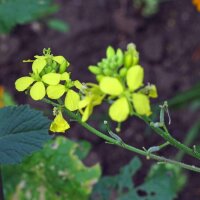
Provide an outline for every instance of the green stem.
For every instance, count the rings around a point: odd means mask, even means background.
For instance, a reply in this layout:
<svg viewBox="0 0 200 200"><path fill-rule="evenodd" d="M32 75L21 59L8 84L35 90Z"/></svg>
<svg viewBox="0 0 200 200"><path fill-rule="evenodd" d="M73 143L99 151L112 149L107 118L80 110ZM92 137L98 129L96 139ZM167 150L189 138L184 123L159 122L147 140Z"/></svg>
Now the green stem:
<svg viewBox="0 0 200 200"><path fill-rule="evenodd" d="M114 145L119 146L123 148L136 153L152 159L159 160L157 161L164 162L174 164L180 167L193 171L198 172L200 173L200 168L197 167L192 165L185 164L181 162L173 161L175 160L168 159L164 157L158 156L154 154L149 154L149 153L145 151L134 147L126 144L124 143L118 143L120 142L112 138L97 130L88 124L84 122L82 122L80 118L72 112L66 109L64 109L64 111L66 114L68 116L73 119L74 119L81 125L89 131L94 134L110 143Z"/></svg>
<svg viewBox="0 0 200 200"><path fill-rule="evenodd" d="M88 124L84 122L82 122L80 117L72 112L64 108L64 111L67 116L76 121L90 132L105 140L109 143L115 145L141 155L147 157L145 158L150 158L156 160L160 162L170 163L183 168L196 172L200 173L200 168L193 165L189 165L184 163L169 159L168 159L164 157L155 155L148 152L134 147L126 144L124 142L122 143L112 138L97 130ZM61 105L56 103L52 101L47 99L43 99L45 102L50 104L56 107L60 107Z"/></svg>
<svg viewBox="0 0 200 200"><path fill-rule="evenodd" d="M195 139L199 133L200 129L200 122L198 121L197 121L188 132L185 139L183 143L187 146L190 146ZM183 151L179 151L176 156L176 160L181 161L183 159L185 152Z"/></svg>
<svg viewBox="0 0 200 200"><path fill-rule="evenodd" d="M193 149L188 147L177 140L171 136L168 132L166 133L165 131L158 127L150 126L150 124L152 121L147 117L138 115L138 114L135 113L133 114L143 120L146 124L148 124L151 128L153 130L163 138L167 141L173 146L180 150L185 152L186 154L190 154L189 155L198 159L200 159L200 153L194 152L194 150Z"/></svg>

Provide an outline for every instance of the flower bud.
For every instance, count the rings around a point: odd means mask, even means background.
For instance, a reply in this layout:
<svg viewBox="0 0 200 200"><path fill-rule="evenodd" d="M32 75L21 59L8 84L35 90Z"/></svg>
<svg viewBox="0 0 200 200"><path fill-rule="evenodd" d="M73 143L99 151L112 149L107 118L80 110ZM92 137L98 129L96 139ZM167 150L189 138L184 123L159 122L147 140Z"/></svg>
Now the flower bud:
<svg viewBox="0 0 200 200"><path fill-rule="evenodd" d="M98 82L100 82L104 76L102 75L97 75L96 78Z"/></svg>
<svg viewBox="0 0 200 200"><path fill-rule="evenodd" d="M59 73L61 73L61 74L65 72L67 67L69 66L69 62L65 60L61 63L63 64L60 64L60 68Z"/></svg>
<svg viewBox="0 0 200 200"><path fill-rule="evenodd" d="M95 66L89 66L88 68L90 72L96 75L102 74L101 73L101 69L99 67Z"/></svg>
<svg viewBox="0 0 200 200"><path fill-rule="evenodd" d="M121 77L122 77L126 76L127 70L127 68L122 68L119 73Z"/></svg>
<svg viewBox="0 0 200 200"><path fill-rule="evenodd" d="M115 51L113 47L109 46L106 51L106 54L107 58L110 58L114 56L115 55Z"/></svg>
<svg viewBox="0 0 200 200"><path fill-rule="evenodd" d="M133 58L131 53L130 52L126 52L125 54L124 61L124 65L127 69L128 68L132 66Z"/></svg>

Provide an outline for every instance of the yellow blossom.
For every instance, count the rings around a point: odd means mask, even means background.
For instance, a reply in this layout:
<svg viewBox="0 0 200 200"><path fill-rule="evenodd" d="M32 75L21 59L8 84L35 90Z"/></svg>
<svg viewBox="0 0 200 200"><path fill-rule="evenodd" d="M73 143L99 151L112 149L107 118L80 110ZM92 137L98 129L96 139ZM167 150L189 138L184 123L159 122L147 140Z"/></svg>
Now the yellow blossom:
<svg viewBox="0 0 200 200"><path fill-rule="evenodd" d="M50 131L55 132L61 132L63 133L70 128L70 126L66 120L64 119L61 111L59 111L59 112L54 119L55 120L51 123L50 130Z"/></svg>

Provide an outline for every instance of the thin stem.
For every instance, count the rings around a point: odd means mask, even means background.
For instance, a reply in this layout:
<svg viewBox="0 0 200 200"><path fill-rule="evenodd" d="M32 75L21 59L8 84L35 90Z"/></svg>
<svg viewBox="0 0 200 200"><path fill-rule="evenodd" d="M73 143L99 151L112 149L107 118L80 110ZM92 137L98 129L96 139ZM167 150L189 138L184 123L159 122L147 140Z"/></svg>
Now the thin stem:
<svg viewBox="0 0 200 200"><path fill-rule="evenodd" d="M166 132L160 128L158 127L150 126L151 120L147 117L138 115L138 114L135 113L133 114L143 120L146 124L148 124L151 128L153 130L167 141L173 146L180 150L184 151L186 154L190 154L189 155L198 159L200 159L200 153L196 152L195 153L193 149L188 147L180 142L174 138L167 132Z"/></svg>
<svg viewBox="0 0 200 200"><path fill-rule="evenodd" d="M200 123L198 120L191 128L188 132L185 139L183 143L187 146L190 146L197 136L200 130ZM176 160L181 161L183 158L185 153L183 152L185 151L179 151L176 156L176 158L175 156Z"/></svg>
<svg viewBox="0 0 200 200"><path fill-rule="evenodd" d="M146 158L150 158L156 160L160 162L170 163L183 168L196 172L200 173L200 168L193 165L189 165L184 163L173 160L160 156L158 156L154 154L152 154L147 151L142 150L129 145L124 143L124 142L122 143L97 130L93 127L86 123L81 121L81 118L77 115L70 111L65 108L64 107L64 111L66 115L77 122L85 128L90 132L105 140L110 144L112 144L128 150L146 157ZM52 101L47 99L43 99L43 101L57 107L62 106Z"/></svg>
<svg viewBox="0 0 200 200"><path fill-rule="evenodd" d="M2 178L1 167L0 168L0 199L3 200L4 200L3 187L3 182Z"/></svg>
<svg viewBox="0 0 200 200"><path fill-rule="evenodd" d="M159 145L159 148L162 149L169 145L170 143L169 142L165 142L164 144Z"/></svg>
<svg viewBox="0 0 200 200"><path fill-rule="evenodd" d="M82 122L80 118L77 115L70 111L66 109L64 109L64 111L66 114L68 116L73 119L74 119L81 125L85 128L92 133L105 140L109 143L120 147L136 153L144 156L148 158L154 159L161 162L169 163L174 164L180 167L193 171L198 172L200 173L200 168L197 167L193 165L192 166L184 163L175 161L164 157L158 156L154 154L150 154L149 152L139 149L124 143L120 143L120 142L112 138L97 130L88 124L84 122Z"/></svg>

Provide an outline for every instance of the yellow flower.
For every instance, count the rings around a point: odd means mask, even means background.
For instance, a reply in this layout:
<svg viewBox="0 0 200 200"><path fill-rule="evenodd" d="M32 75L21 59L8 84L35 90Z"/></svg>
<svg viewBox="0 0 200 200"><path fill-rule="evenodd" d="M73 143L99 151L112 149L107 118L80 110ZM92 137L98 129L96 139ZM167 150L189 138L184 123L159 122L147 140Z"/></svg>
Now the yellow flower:
<svg viewBox="0 0 200 200"><path fill-rule="evenodd" d="M117 98L117 100L113 102L109 109L109 114L112 120L119 122L125 121L131 113L132 111L132 106L138 114L143 115L147 115L147 116L151 114L151 111L149 97L157 98L157 91L155 86L153 85L149 85L148 91L149 91L148 95L142 93L142 91L141 87L143 87L144 72L143 68L139 65L136 65L129 68L126 75L126 84L123 83L121 79L116 78L112 77L104 77L100 82L100 89L106 94L110 95L110 99L118 97ZM128 89L126 86L127 83Z"/></svg>
<svg viewBox="0 0 200 200"><path fill-rule="evenodd" d="M42 56L35 56L36 60L27 60L23 62L32 62L32 73L30 73L30 76L25 76L20 78L16 80L15 85L16 89L21 92L21 91L30 90L30 96L35 100L40 100L44 98L47 92L48 97L52 99L57 99L61 97L65 92L65 86L60 84L60 81L64 81L66 82L71 81L69 73L65 72L66 69L69 65L68 61L62 56L55 56L51 55L51 53L50 49L44 49L43 53L45 54Z"/></svg>
<svg viewBox="0 0 200 200"><path fill-rule="evenodd" d="M61 132L63 133L70 128L70 126L66 120L64 119L61 111L59 111L54 120L51 124L50 127L50 131L55 132Z"/></svg>
<svg viewBox="0 0 200 200"><path fill-rule="evenodd" d="M200 0L192 0L193 5L196 6L197 11L199 11L200 13Z"/></svg>
<svg viewBox="0 0 200 200"><path fill-rule="evenodd" d="M74 111L78 109L78 105L79 105L80 98L78 93L70 89L67 91L67 94L65 98L65 107L71 111Z"/></svg>
<svg viewBox="0 0 200 200"><path fill-rule="evenodd" d="M88 83L84 91L84 95L82 99L80 100L79 105L79 111L81 112L82 116L82 121L86 122L91 114L92 114L93 110L94 107L101 104L105 96L100 89L98 85L94 84Z"/></svg>

